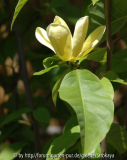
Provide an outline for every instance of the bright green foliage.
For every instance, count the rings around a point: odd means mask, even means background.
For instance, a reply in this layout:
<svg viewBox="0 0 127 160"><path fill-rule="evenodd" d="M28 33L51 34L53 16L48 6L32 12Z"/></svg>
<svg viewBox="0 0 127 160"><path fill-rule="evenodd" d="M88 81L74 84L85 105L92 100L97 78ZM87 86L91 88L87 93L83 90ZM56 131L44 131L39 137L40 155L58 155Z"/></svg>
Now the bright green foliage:
<svg viewBox="0 0 127 160"><path fill-rule="evenodd" d="M95 149L96 147L101 141L105 136L109 129L113 119L113 114L114 106L109 94L103 86L100 80L93 74L87 70L74 70L66 75L63 80L62 82L59 90L60 98L65 101L68 102L75 111L78 119L78 122L80 126L80 131L83 153L88 153Z"/></svg>
<svg viewBox="0 0 127 160"><path fill-rule="evenodd" d="M114 95L114 92L113 87L109 80L107 78L103 77L101 80L102 83L106 90L109 94L111 99L113 99Z"/></svg>
<svg viewBox="0 0 127 160"><path fill-rule="evenodd" d="M99 1L100 0L92 0L93 5Z"/></svg>
<svg viewBox="0 0 127 160"><path fill-rule="evenodd" d="M24 146L27 145L26 143L22 142L16 142L18 143L14 143L8 146L7 146L1 151L0 156L0 160L11 160L15 158L16 156L17 158L17 156L21 151Z"/></svg>
<svg viewBox="0 0 127 160"><path fill-rule="evenodd" d="M49 123L50 117L48 110L45 108L39 107L41 108L37 108L34 112L33 110L33 115L36 120L43 123Z"/></svg>
<svg viewBox="0 0 127 160"><path fill-rule="evenodd" d="M15 10L12 21L11 26L11 30L12 28L13 24L20 11L25 4L28 0L19 0L17 5L15 9Z"/></svg>
<svg viewBox="0 0 127 160"><path fill-rule="evenodd" d="M61 66L58 65L54 65L54 66L47 68L38 72L36 72L32 75L40 75L44 74L48 72L54 68L57 68Z"/></svg>
<svg viewBox="0 0 127 160"><path fill-rule="evenodd" d="M114 124L116 123L112 124L112 125L109 132L107 136L109 143L111 143L114 148L116 148L119 153L121 154L125 152L126 150L127 152L127 133L125 129L123 129L123 127L118 124Z"/></svg>
<svg viewBox="0 0 127 160"><path fill-rule="evenodd" d="M54 55L52 50L48 49L36 40L35 35L35 31L38 26L44 29L53 22L55 16L61 17L67 23L72 35L74 35L75 25L78 19L85 16L89 16L89 24L88 31L86 38L98 27L102 25L106 26L105 11L105 0L86 0L82 1L62 0L52 0L48 1L36 0L30 0L26 3L28 0L1 0L0 3L0 160L9 160L14 159L13 154L36 153L38 147L42 154L86 154L84 153L101 154L101 148L100 143L107 134L107 154L114 154L115 159L127 159L127 130L120 126L124 120L126 129L127 127L126 107L127 80L127 0L111 0L110 11L111 9L111 20L113 49L111 67L110 71L106 71L107 65L107 53L106 40L107 30L99 43L94 50L84 57L75 62L63 61L56 54ZM24 68L20 54L24 50L25 59L27 66L27 71L28 85L24 84ZM63 127L62 135L55 134L49 136L48 131L48 127L53 127ZM112 124L114 115L113 97L115 104L115 116L114 120L120 124ZM10 30L10 22L12 27L18 15L18 20L12 32ZM61 42L58 47L63 49L63 54L67 49ZM34 110L29 109L30 102L35 107ZM83 36L79 30L76 35ZM11 20L11 11L15 13ZM44 39L49 42L45 33ZM31 96L27 93L30 87ZM15 34L15 27L17 27L17 34ZM96 41L89 46L92 47L97 41ZM28 160L29 158L23 157L23 160ZM84 158L87 160L92 160L93 158ZM61 25L65 22L60 20ZM59 42L60 34L57 37ZM52 89L52 99L50 95ZM59 160L58 157L53 160ZM78 24L77 28L82 25ZM41 76L32 76L35 75L43 75ZM56 23L59 23L58 18ZM38 143L37 139L41 140ZM96 160L101 159L94 158ZM51 158L46 159L51 160Z"/></svg>
<svg viewBox="0 0 127 160"><path fill-rule="evenodd" d="M57 154L61 155L64 154L67 150L67 149L73 145L74 145L75 142L79 139L80 135L80 130L79 126L76 126L74 127L70 130L66 132L62 135L55 139L51 145L47 153L47 154L51 154L49 155L54 154L54 155ZM54 158L54 160L59 160L60 157L56 157L58 158ZM51 158L46 158L46 160L51 160Z"/></svg>
<svg viewBox="0 0 127 160"><path fill-rule="evenodd" d="M59 56L54 55L56 56L49 57L43 60L43 64L44 68L48 68L55 65L60 61L63 62L57 57Z"/></svg>

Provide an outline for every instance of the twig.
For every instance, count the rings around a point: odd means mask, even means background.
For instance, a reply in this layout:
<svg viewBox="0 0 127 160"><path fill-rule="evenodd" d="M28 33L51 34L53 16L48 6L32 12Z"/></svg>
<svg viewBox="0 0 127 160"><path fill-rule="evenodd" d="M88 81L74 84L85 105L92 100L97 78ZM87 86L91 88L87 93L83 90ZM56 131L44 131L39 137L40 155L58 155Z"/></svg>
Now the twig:
<svg viewBox="0 0 127 160"><path fill-rule="evenodd" d="M45 103L52 94L52 92L49 92L47 96L41 100L41 103L40 101L38 106L40 106Z"/></svg>
<svg viewBox="0 0 127 160"><path fill-rule="evenodd" d="M107 64L106 69L107 71L111 70L112 58L112 53L113 47L112 43L111 30L111 10L110 12L111 7L110 9L111 4L111 0L105 0L105 7L106 23L107 39ZM103 154L107 153L107 136L106 136L101 143L101 153ZM106 156L105 158L102 159L107 160Z"/></svg>
<svg viewBox="0 0 127 160"><path fill-rule="evenodd" d="M19 50L19 56L21 61L22 77L24 84L26 92L26 94L28 102L29 107L33 112L34 108L33 101L31 92L27 78L27 74L26 63L24 53L22 41L22 39L17 26L15 22L14 27L14 31L15 31L18 42ZM39 141L38 137L39 139L38 132L37 123L34 118L32 114L33 127L34 135L35 144L35 148L36 152L39 152L40 148L39 150L40 147L39 146Z"/></svg>
<svg viewBox="0 0 127 160"><path fill-rule="evenodd" d="M113 44L114 44L121 39L125 38L126 36L127 38L127 33L125 34L124 34L117 38L113 40Z"/></svg>

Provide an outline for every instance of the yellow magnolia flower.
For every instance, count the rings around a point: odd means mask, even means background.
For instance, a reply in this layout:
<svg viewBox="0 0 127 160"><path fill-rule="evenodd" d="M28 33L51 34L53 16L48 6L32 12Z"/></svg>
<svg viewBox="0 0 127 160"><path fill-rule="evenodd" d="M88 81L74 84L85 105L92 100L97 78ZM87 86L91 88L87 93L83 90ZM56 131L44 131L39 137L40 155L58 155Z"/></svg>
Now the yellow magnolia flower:
<svg viewBox="0 0 127 160"><path fill-rule="evenodd" d="M98 44L102 37L105 31L105 26L101 26L96 29L89 35L87 39L85 40L87 32L88 28L88 24L89 18L88 16L83 17L78 20L76 24L73 37L72 36L72 35L69 28L66 23L63 19L57 16L56 15L53 23L52 23L47 27L46 32L43 28L37 27L35 34L36 37L38 41L49 48L54 51L57 56L64 61L70 61L74 62L74 61L78 60L83 57L87 54L92 50L93 50L96 45Z"/></svg>

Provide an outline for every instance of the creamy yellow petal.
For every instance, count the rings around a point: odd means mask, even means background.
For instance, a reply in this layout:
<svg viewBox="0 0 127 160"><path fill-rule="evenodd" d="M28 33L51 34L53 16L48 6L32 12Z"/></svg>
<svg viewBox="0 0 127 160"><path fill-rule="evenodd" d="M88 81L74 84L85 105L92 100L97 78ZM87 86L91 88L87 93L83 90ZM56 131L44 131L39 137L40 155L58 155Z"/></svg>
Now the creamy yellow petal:
<svg viewBox="0 0 127 160"><path fill-rule="evenodd" d="M74 58L78 56L82 49L85 38L87 33L88 27L88 20L89 20L88 16L86 16L81 18L77 21L77 22L75 26L75 29L72 42L72 52L73 50L72 55L73 59Z"/></svg>
<svg viewBox="0 0 127 160"><path fill-rule="evenodd" d="M101 26L99 27L92 32L88 37L85 42L84 41L83 47L81 52L77 58L78 59L82 58L83 57L95 48L96 45L98 44L102 37L105 31L106 27L105 26Z"/></svg>
<svg viewBox="0 0 127 160"><path fill-rule="evenodd" d="M68 26L64 20L60 17L59 16L55 16L53 24L54 23L60 24L66 28L70 31L69 27Z"/></svg>
<svg viewBox="0 0 127 160"><path fill-rule="evenodd" d="M49 39L47 35L47 33L43 28L37 27L35 33L35 35L38 41L42 44L46 46L55 52Z"/></svg>
<svg viewBox="0 0 127 160"><path fill-rule="evenodd" d="M57 24L52 24L48 26L47 30L47 34L49 38L51 43L52 43L54 49L59 58L60 58L64 61L69 61L71 58L72 52L71 39L71 35L67 28L61 25Z"/></svg>

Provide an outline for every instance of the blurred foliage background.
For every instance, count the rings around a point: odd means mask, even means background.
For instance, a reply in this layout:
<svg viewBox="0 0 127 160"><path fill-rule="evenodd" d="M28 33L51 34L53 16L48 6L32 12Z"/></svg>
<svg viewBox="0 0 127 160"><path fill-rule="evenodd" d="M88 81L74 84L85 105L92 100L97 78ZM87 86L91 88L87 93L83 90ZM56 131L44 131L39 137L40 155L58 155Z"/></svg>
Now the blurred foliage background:
<svg viewBox="0 0 127 160"><path fill-rule="evenodd" d="M33 111L32 112L29 103L28 96L26 95L26 91L23 80L23 69L21 65L21 60L19 54L20 44L18 41L14 27L10 29L13 14L18 0L1 0L0 3L0 144L1 160L9 160L13 159L13 153L36 153L34 152L46 153L53 139L58 136L58 134L62 133L62 129L69 117L75 115L74 111L69 113L70 107L59 99L57 102L57 107L54 106L51 95L51 91L55 83L61 75L62 69L54 69L42 76L33 76L33 73L42 69L43 69L42 61L47 57L53 56L55 54L46 47L40 44L35 37L35 30L38 26L45 29L53 20L56 14L66 21L70 28L73 34L75 22L85 14L86 9L91 2L90 0L79 0L81 1L73 0L29 0L22 9L17 18L17 23L16 25L24 51L26 67L27 67L27 74L28 82L32 98ZM114 102L116 106L115 112L114 121L121 124L126 128L126 122L121 122L125 112L123 112L127 94L127 87L124 85L113 83L115 90ZM82 67L90 70L94 73L100 67L100 63L99 63L88 60L82 63ZM118 51L126 48L127 37L122 40L119 40L114 47L114 51ZM114 39L126 31L127 23L124 23L123 30L113 35ZM109 153L117 153L112 146L108 145L110 149ZM126 73L120 73L120 75L126 79ZM103 42L100 47L105 47L106 43Z"/></svg>

